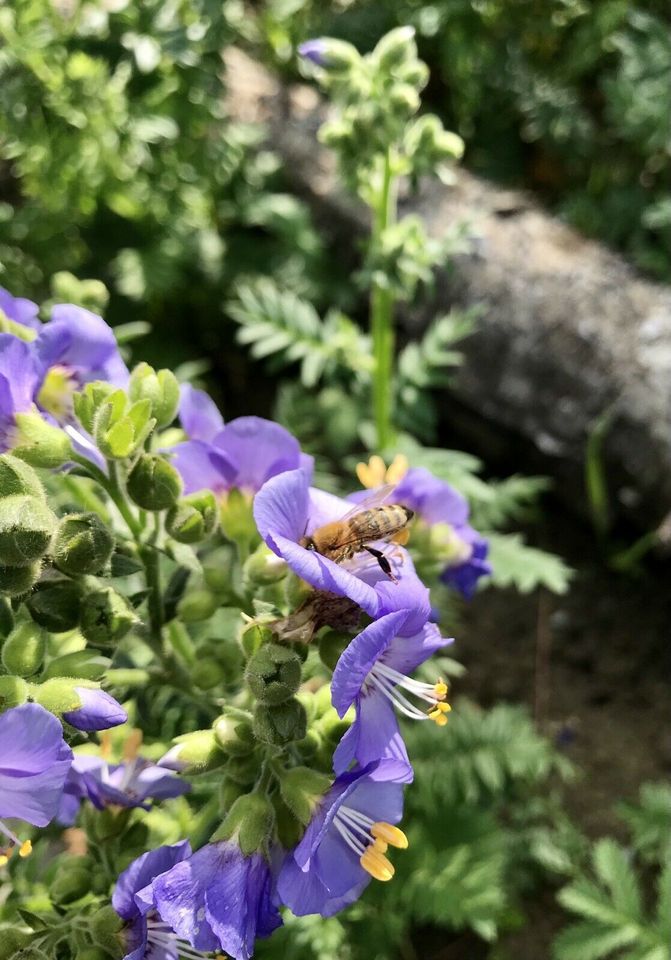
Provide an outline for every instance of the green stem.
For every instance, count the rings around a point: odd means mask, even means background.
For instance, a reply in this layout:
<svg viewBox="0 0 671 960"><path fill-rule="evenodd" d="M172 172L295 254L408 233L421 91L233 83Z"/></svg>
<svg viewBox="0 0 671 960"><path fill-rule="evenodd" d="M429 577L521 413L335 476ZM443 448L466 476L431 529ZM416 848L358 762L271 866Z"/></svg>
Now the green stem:
<svg viewBox="0 0 671 960"><path fill-rule="evenodd" d="M142 527L138 519L132 511L125 497L120 482L117 464L113 461L109 461L110 474L108 479L103 484L107 492L114 503L136 541L139 543L142 531Z"/></svg>
<svg viewBox="0 0 671 960"><path fill-rule="evenodd" d="M370 318L373 346L374 367L373 374L373 404L378 448L382 451L389 447L393 437L392 414L393 401L394 329L393 319L394 295L387 285L383 286L374 282L371 293ZM373 209L373 231L370 243L373 249L379 244L383 231L396 221L396 199L394 178L392 173L391 150L385 156L381 189Z"/></svg>
<svg viewBox="0 0 671 960"><path fill-rule="evenodd" d="M160 573L160 560L156 544L159 532L160 519L158 514L155 514L155 528L150 542L140 548L140 554L144 564L147 587L150 592L147 600L148 608L150 633L155 644L162 649L163 604L162 599L162 591Z"/></svg>

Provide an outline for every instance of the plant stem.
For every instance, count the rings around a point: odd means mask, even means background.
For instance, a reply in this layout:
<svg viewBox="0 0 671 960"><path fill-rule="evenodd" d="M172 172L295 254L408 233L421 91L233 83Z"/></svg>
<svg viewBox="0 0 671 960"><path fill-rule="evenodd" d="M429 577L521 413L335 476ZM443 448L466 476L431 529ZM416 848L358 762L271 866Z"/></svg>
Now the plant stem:
<svg viewBox="0 0 671 960"><path fill-rule="evenodd" d="M142 527L137 517L133 514L125 497L120 483L117 464L113 461L109 461L109 466L110 472L109 479L103 485L114 503L136 541L139 543L142 531Z"/></svg>
<svg viewBox="0 0 671 960"><path fill-rule="evenodd" d="M141 547L140 554L144 564L147 587L150 592L147 599L149 619L149 628L154 642L162 648L162 636L163 614L162 591L160 577L160 563L159 554L156 548L156 541L158 537L160 520L158 514L155 514L155 530L150 542Z"/></svg>
<svg viewBox="0 0 671 960"><path fill-rule="evenodd" d="M371 292L370 321L373 343L374 368L373 373L373 405L378 447L380 451L387 449L391 443L393 435L392 416L393 394L394 334L393 318L394 296L388 285L383 286L374 281ZM394 178L392 173L391 150L385 154L382 182L376 203L373 208L373 231L370 245L374 249L379 244L384 230L396 221L396 199Z"/></svg>

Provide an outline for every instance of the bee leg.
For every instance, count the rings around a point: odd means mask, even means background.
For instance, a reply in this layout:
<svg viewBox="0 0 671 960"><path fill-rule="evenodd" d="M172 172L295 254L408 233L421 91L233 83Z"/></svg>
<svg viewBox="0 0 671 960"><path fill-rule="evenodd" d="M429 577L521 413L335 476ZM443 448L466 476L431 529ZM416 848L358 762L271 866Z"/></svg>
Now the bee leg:
<svg viewBox="0 0 671 960"><path fill-rule="evenodd" d="M383 552L365 545L363 549L377 559L379 565L383 571L393 582L397 582L397 578L393 574L389 561Z"/></svg>

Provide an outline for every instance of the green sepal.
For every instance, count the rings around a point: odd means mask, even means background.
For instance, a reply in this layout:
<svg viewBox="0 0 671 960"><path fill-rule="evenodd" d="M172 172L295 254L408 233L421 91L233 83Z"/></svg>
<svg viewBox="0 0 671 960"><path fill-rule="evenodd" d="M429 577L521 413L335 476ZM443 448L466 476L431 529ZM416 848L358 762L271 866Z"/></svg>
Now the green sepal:
<svg viewBox="0 0 671 960"><path fill-rule="evenodd" d="M7 453L0 455L0 498L17 495L26 495L45 501L46 495L44 488L35 470L24 461L10 454Z"/></svg>
<svg viewBox="0 0 671 960"><path fill-rule="evenodd" d="M239 844L241 851L244 855L249 855L260 850L266 846L270 840L274 824L274 813L272 804L267 796L257 793L252 793L241 796L235 801L223 823L211 838L212 842L234 840Z"/></svg>
<svg viewBox="0 0 671 960"><path fill-rule="evenodd" d="M283 772L279 780L281 796L284 802L298 820L305 826L309 823L322 797L330 788L332 784L332 779L322 773L307 767L295 767Z"/></svg>
<svg viewBox="0 0 671 960"><path fill-rule="evenodd" d="M173 739L174 746L169 750L167 757L183 771L193 774L207 772L218 768L226 762L227 756L220 748L212 728L190 732Z"/></svg>
<svg viewBox="0 0 671 960"><path fill-rule="evenodd" d="M46 650L46 635L44 630L38 625L32 621L19 623L5 640L2 645L1 656L2 664L7 673L16 675L20 677L30 677L39 671L42 666Z"/></svg>
<svg viewBox="0 0 671 960"><path fill-rule="evenodd" d="M40 414L36 412L16 413L15 418L18 436L18 441L13 450L14 455L34 467L53 469L61 466L71 460L73 453L72 443L66 432L60 428L46 422Z"/></svg>
<svg viewBox="0 0 671 960"><path fill-rule="evenodd" d="M0 564L8 566L23 566L28 565L41 558L49 548L57 521L56 516L42 499L32 496L17 494L0 499Z"/></svg>
<svg viewBox="0 0 671 960"><path fill-rule="evenodd" d="M220 504L220 517L222 532L227 539L237 544L245 547L257 538L258 534L252 511L252 498L236 488L232 488L227 494L222 496Z"/></svg>
<svg viewBox="0 0 671 960"><path fill-rule="evenodd" d="M53 902L60 905L68 905L82 898L90 892L91 884L91 874L95 862L88 856L64 856L59 863L55 874L48 887L50 896Z"/></svg>
<svg viewBox="0 0 671 960"><path fill-rule="evenodd" d="M127 600L110 586L104 586L87 595L86 602L82 608L80 627L82 633L89 644L104 649L115 647L140 620Z"/></svg>
<svg viewBox="0 0 671 960"><path fill-rule="evenodd" d="M253 586L257 585L264 586L279 582L288 575L289 569L285 561L278 557L263 542L247 559L243 566L243 576L246 582Z"/></svg>
<svg viewBox="0 0 671 960"><path fill-rule="evenodd" d="M251 623L244 628L241 634L241 647L246 657L253 657L262 647L266 643L272 642L273 638L273 633L268 627L258 623Z"/></svg>
<svg viewBox="0 0 671 960"><path fill-rule="evenodd" d="M128 391L131 401L146 400L150 403L151 415L155 418L158 428L164 428L170 425L177 414L180 396L179 383L174 374L168 369L154 370L149 364L142 362L135 367L131 374Z"/></svg>
<svg viewBox="0 0 671 960"><path fill-rule="evenodd" d="M218 792L220 810L222 814L226 815L239 797L244 794L244 786L227 777L225 777L220 784Z"/></svg>
<svg viewBox="0 0 671 960"><path fill-rule="evenodd" d="M25 603L34 621L51 633L61 633L75 628L79 623L81 611L82 589L79 583L64 576L49 572L36 586Z"/></svg>
<svg viewBox="0 0 671 960"><path fill-rule="evenodd" d="M257 781L260 761L257 751L252 751L246 755L230 757L226 766L226 776L240 785L248 787Z"/></svg>
<svg viewBox="0 0 671 960"><path fill-rule="evenodd" d="M261 703L257 704L254 713L254 732L256 737L266 743L278 746L283 746L293 741L300 741L306 736L306 714L303 706L295 697L282 703L272 706Z"/></svg>
<svg viewBox="0 0 671 960"><path fill-rule="evenodd" d="M328 629L319 637L318 646L320 659L329 670L333 671L341 655L351 640L351 635L335 630Z"/></svg>
<svg viewBox="0 0 671 960"><path fill-rule="evenodd" d="M115 542L111 533L98 515L92 512L67 515L60 520L53 541L51 552L56 566L67 574L76 575L96 574L102 570L111 558Z"/></svg>
<svg viewBox="0 0 671 960"><path fill-rule="evenodd" d="M20 677L12 676L0 676L0 712L22 704L26 702L29 694L29 687L25 680Z"/></svg>
<svg viewBox="0 0 671 960"><path fill-rule="evenodd" d="M248 662L245 674L246 681L256 699L270 705L279 704L290 699L297 691L301 681L301 662L298 656L289 648L273 643L268 643L261 647Z"/></svg>
<svg viewBox="0 0 671 960"><path fill-rule="evenodd" d="M122 957L126 951L123 939L123 932L126 925L124 920L119 916L111 905L105 905L95 912L90 919L91 936L96 945L113 952L113 957Z"/></svg>
<svg viewBox="0 0 671 960"><path fill-rule="evenodd" d="M65 678L60 677L49 679L42 683L29 685L29 694L32 699L55 715L60 717L63 713L78 710L81 706L81 700L75 690L76 686L96 687L96 685L90 682L71 677Z"/></svg>
<svg viewBox="0 0 671 960"><path fill-rule="evenodd" d="M215 720L212 728L219 748L228 756L243 756L249 754L254 748L254 740L251 722L251 718L247 719L233 713L224 713Z"/></svg>
<svg viewBox="0 0 671 960"><path fill-rule="evenodd" d="M30 564L18 567L0 565L0 594L9 597L19 597L29 592L38 580L43 566L39 559Z"/></svg>
<svg viewBox="0 0 671 960"><path fill-rule="evenodd" d="M121 394L122 410L125 406L125 399L122 391L116 391L112 385L104 381L94 381L87 384L82 391L74 394L73 403L76 416L86 431L93 435L95 431L96 421L96 414L104 402L114 393Z"/></svg>
<svg viewBox="0 0 671 960"><path fill-rule="evenodd" d="M153 511L159 511L166 510L175 505L181 495L183 487L183 482L179 473L168 461L165 457L155 454L144 453L140 457L128 476L127 489L130 497L137 505L146 510Z"/></svg>

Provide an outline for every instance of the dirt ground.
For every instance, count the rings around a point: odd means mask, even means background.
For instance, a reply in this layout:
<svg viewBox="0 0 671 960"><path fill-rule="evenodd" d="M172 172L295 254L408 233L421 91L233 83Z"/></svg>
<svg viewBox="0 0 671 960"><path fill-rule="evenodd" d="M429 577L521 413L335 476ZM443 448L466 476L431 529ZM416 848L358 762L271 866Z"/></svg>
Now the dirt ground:
<svg viewBox="0 0 671 960"><path fill-rule="evenodd" d="M566 807L587 834L595 837L607 832L622 834L622 823L612 812L616 800L635 798L642 783L671 775L671 598L669 565L658 562L650 566L643 578L631 579L612 572L599 560L592 534L558 511L542 532L540 545L562 554L578 571L572 588L563 598L544 593L523 597L513 591L488 590L478 595L465 611L456 654L469 670L459 684L461 692L487 707L500 701L525 702L533 710L543 733L572 732L566 752L583 773L566 791ZM505 952L517 960L545 960L551 956L550 944L563 919L552 890L544 890L527 907L528 921L521 930L505 939ZM487 956L487 947L468 936L430 952L429 960L478 960Z"/></svg>

